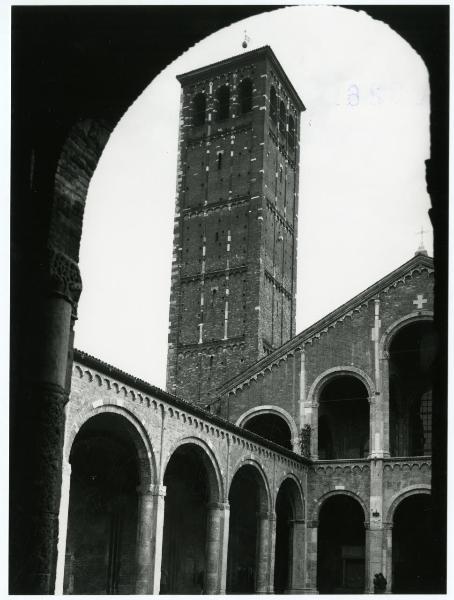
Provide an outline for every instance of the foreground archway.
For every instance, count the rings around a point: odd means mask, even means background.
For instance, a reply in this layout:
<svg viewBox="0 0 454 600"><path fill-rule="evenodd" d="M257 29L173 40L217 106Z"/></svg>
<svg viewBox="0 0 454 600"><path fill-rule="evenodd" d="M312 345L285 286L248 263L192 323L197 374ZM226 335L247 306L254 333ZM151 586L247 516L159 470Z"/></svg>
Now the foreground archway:
<svg viewBox="0 0 454 600"><path fill-rule="evenodd" d="M73 443L70 456L71 470L71 480L65 565L64 594L130 594L136 591L137 564L138 500L137 489L140 483L150 483L150 477L140 460L133 427L125 418L117 414L104 413L92 417L82 426Z"/></svg>
<svg viewBox="0 0 454 600"><path fill-rule="evenodd" d="M260 471L254 466L247 464L239 469L234 475L229 492L230 518L227 571L227 593L238 594L261 592L267 592L269 588L269 512L268 496L263 477Z"/></svg>
<svg viewBox="0 0 454 600"><path fill-rule="evenodd" d="M186 594L217 593L219 585L217 568L213 568L213 553L219 550L219 534L213 541L213 532L216 527L216 521L210 518L210 510L216 510L221 496L217 475L205 449L194 443L185 443L177 448L170 458L165 471L164 480L166 489L160 594ZM210 545L209 537L213 543Z"/></svg>
<svg viewBox="0 0 454 600"><path fill-rule="evenodd" d="M295 593L303 587L304 541L304 510L300 491L294 479L287 478L281 485L277 494L275 511L276 515L276 530L274 576L274 592L278 594L289 592Z"/></svg>
<svg viewBox="0 0 454 600"><path fill-rule="evenodd" d="M369 414L368 391L360 379L355 376L347 374L343 374L330 378L322 388L319 399L318 440L318 454L320 459L362 458L368 455L369 449Z"/></svg>
<svg viewBox="0 0 454 600"><path fill-rule="evenodd" d="M426 593L432 593L438 588L434 576L435 568L432 549L433 543L432 506L430 494L416 494L403 499L395 510L393 522L392 539L392 565L393 579L392 592L404 594L415 593L421 594Z"/></svg>
<svg viewBox="0 0 454 600"><path fill-rule="evenodd" d="M364 592L365 580L365 534L364 521L365 517L363 509L359 502L353 498L344 494L340 494L328 498L322 505L319 515L317 564L317 588L319 593L330 594L348 594Z"/></svg>

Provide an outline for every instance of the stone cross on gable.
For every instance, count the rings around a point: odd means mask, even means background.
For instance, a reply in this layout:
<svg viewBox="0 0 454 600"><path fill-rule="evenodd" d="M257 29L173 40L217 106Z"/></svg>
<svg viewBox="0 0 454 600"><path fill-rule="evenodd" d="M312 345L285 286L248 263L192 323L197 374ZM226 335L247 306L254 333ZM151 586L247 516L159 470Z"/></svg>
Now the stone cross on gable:
<svg viewBox="0 0 454 600"><path fill-rule="evenodd" d="M422 294L418 294L416 300L413 301L413 302L419 310L423 309L425 303L426 303L429 301L425 298L424 298Z"/></svg>
<svg viewBox="0 0 454 600"><path fill-rule="evenodd" d="M421 236L421 241L420 246L423 247L424 247L424 234L427 233L428 233L428 231L423 229L423 227L421 227L421 230L416 233Z"/></svg>

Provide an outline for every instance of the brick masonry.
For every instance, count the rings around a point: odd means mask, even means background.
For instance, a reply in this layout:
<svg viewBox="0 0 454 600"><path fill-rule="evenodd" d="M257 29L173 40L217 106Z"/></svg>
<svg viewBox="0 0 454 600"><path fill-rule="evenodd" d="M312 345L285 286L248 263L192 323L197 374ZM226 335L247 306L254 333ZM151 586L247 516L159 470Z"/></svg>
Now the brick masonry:
<svg viewBox="0 0 454 600"><path fill-rule="evenodd" d="M195 403L206 404L215 397L217 388L228 379L292 337L295 331L296 247L297 236L299 115L303 106L270 49L266 47L178 77L181 83L180 135L170 311L167 389ZM270 88L276 90L277 104L285 105L286 117L282 124L270 114ZM250 110L242 111L240 87L244 81L250 81L252 92ZM220 119L219 91L228 88L230 96L228 117ZM201 93L205 99L206 105L201 125L195 121L196 101ZM288 132L289 120L293 119L292 135Z"/></svg>

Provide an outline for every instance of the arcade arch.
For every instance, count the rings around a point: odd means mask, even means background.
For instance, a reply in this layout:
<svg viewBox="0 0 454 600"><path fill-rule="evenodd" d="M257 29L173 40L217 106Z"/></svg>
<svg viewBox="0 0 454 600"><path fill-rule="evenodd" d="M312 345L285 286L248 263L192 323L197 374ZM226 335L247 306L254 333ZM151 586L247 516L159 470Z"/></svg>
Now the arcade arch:
<svg viewBox="0 0 454 600"><path fill-rule="evenodd" d="M393 515L392 542L392 592L404 594L415 593L429 593L436 588L434 558L434 536L432 518L432 506L431 497L427 490L414 490L409 494L405 494L395 507Z"/></svg>
<svg viewBox="0 0 454 600"><path fill-rule="evenodd" d="M251 409L245 412L236 422L237 425L255 433L286 448L296 451L298 439L298 430L295 422L292 416L286 411L278 406L270 405L262 405Z"/></svg>
<svg viewBox="0 0 454 600"><path fill-rule="evenodd" d="M385 344L387 350L385 354L388 358L389 429L389 448L391 456L415 456L430 455L432 450L432 402L433 368L436 349L436 342L432 319L427 315L419 315L397 323L388 335Z"/></svg>
<svg viewBox="0 0 454 600"><path fill-rule="evenodd" d="M141 533L139 516L140 490L149 487L154 478L148 452L139 432L125 416L114 412L103 411L90 417L82 426L73 440L70 451L71 477L65 559L64 592L68 594L129 594L142 590L140 562L144 559L137 550Z"/></svg>
<svg viewBox="0 0 454 600"><path fill-rule="evenodd" d="M317 560L317 589L319 593L335 594L344 593L362 593L365 588L365 509L353 494L335 493L325 497L320 506L318 529Z"/></svg>
<svg viewBox="0 0 454 600"><path fill-rule="evenodd" d="M161 571L161 594L184 594L215 593L219 591L219 581L217 561L218 557L211 554L219 552L219 537L220 533L218 508L222 497L222 488L218 466L199 440L189 438L180 443L171 454L166 465L163 482L166 488Z"/></svg>
<svg viewBox="0 0 454 600"><path fill-rule="evenodd" d="M299 483L291 477L286 477L279 487L275 503L276 523L275 557L274 570L274 592L279 594L303 588L303 560L301 555L304 547L304 508L302 494Z"/></svg>
<svg viewBox="0 0 454 600"><path fill-rule="evenodd" d="M244 593L265 593L269 591L270 585L269 577L270 513L269 488L265 476L259 467L252 461L244 461L234 473L230 486L229 494L230 514L228 547L226 591L233 594Z"/></svg>
<svg viewBox="0 0 454 600"><path fill-rule="evenodd" d="M325 459L362 458L367 456L369 452L369 393L364 383L354 374L347 372L334 374L326 380L319 392L318 405L318 458Z"/></svg>

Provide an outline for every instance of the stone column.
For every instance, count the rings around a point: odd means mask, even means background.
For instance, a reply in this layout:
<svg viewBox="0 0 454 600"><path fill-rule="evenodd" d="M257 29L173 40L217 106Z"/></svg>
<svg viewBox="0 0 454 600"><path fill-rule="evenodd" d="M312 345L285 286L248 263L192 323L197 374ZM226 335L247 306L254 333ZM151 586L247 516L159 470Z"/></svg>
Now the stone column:
<svg viewBox="0 0 454 600"><path fill-rule="evenodd" d="M317 554L318 532L318 521L314 520L315 521L308 521L306 529L306 566L305 593L310 594L318 594L317 585Z"/></svg>
<svg viewBox="0 0 454 600"><path fill-rule="evenodd" d="M227 564L228 532L229 505L222 503L209 503L207 507L207 531L204 594L214 594L225 593L225 588ZM227 519L227 528L224 526Z"/></svg>
<svg viewBox="0 0 454 600"><path fill-rule="evenodd" d="M158 595L160 591L161 574L162 552L164 521L166 487L161 485L155 485L151 487L153 499L153 522L152 533L153 537L152 546L152 595Z"/></svg>
<svg viewBox="0 0 454 600"><path fill-rule="evenodd" d="M69 398L73 323L81 287L78 265L58 250L49 249L39 268L38 284L41 288L35 310L36 336L32 342L36 349L34 362L28 376L30 380L28 397L21 398L26 407L20 427L29 451L25 471L17 477L22 478L21 485L27 488L27 505L22 516L22 523L15 532L15 537L20 539L22 530L24 549L18 553L23 554L22 576L14 585L16 593L33 594L53 594L55 589L56 571L58 551L59 518L62 478L63 447L65 422L65 406Z"/></svg>
<svg viewBox="0 0 454 600"><path fill-rule="evenodd" d="M158 594L160 587L162 548L162 538L163 534L165 487L157 485L144 485L138 487L138 513L136 547L136 571L135 594Z"/></svg>
<svg viewBox="0 0 454 600"><path fill-rule="evenodd" d="M316 402L312 402L312 414L311 437L311 460L318 460L318 420L319 404Z"/></svg>
<svg viewBox="0 0 454 600"><path fill-rule="evenodd" d="M383 525L383 536L384 540L383 547L383 564L384 568L383 573L387 581L386 593L392 593L392 531L393 523L384 522Z"/></svg>
<svg viewBox="0 0 454 600"><path fill-rule="evenodd" d="M222 545L220 561L220 588L219 592L222 596L226 594L227 567L228 561L228 554L229 532L230 506L227 502L223 504L222 536Z"/></svg>
<svg viewBox="0 0 454 600"><path fill-rule="evenodd" d="M383 459L374 457L369 461L370 469L370 504L368 522L366 522L366 581L365 590L369 592L373 592L373 578L376 573L384 572L383 555ZM378 449L380 455L380 446Z"/></svg>
<svg viewBox="0 0 454 600"><path fill-rule="evenodd" d="M256 563L256 582L255 593L269 593L270 581L270 512L259 512L257 515L257 540Z"/></svg>
<svg viewBox="0 0 454 600"><path fill-rule="evenodd" d="M154 503L153 486L149 485L137 487L138 497L138 514L137 527L136 550L136 571L135 590L136 594L148 594L152 593L153 556L153 549L152 545L153 537L153 513L155 508Z"/></svg>
<svg viewBox="0 0 454 600"><path fill-rule="evenodd" d="M276 516L274 512L270 514L269 521L269 547L268 551L269 563L268 589L268 593L274 593L274 577L275 557L276 535Z"/></svg>
<svg viewBox="0 0 454 600"><path fill-rule="evenodd" d="M384 458L389 458L391 450L390 429L389 381L389 353L385 351L380 358L381 368L381 392L380 390L381 418L383 435L382 446Z"/></svg>
<svg viewBox="0 0 454 600"><path fill-rule="evenodd" d="M63 465L62 481L59 520L58 554L57 557L56 573L55 594L61 596L64 592L64 578L65 570L66 546L68 523L68 518L70 494L71 464L68 462Z"/></svg>
<svg viewBox="0 0 454 600"><path fill-rule="evenodd" d="M290 542L289 573L288 589L285 593L292 594L299 594L310 593L306 588L305 579L306 575L305 560L305 522L302 518L291 521Z"/></svg>

